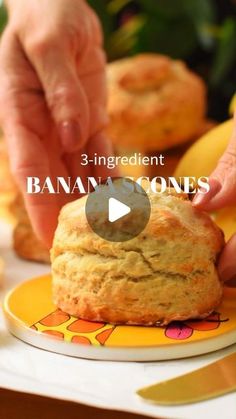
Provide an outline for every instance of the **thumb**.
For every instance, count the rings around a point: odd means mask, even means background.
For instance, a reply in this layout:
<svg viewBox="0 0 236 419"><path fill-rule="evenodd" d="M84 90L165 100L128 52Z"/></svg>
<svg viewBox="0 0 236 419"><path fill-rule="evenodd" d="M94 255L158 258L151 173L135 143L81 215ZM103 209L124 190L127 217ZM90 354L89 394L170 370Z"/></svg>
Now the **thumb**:
<svg viewBox="0 0 236 419"><path fill-rule="evenodd" d="M235 126L232 138L225 152L219 161L216 168L211 175L209 179L209 183L210 189L207 194L203 194L200 192L196 195L193 201L193 205L207 211L217 210L218 209L226 206L235 205L236 203L236 117L235 120Z"/></svg>
<svg viewBox="0 0 236 419"><path fill-rule="evenodd" d="M49 45L40 44L33 47L30 51L30 58L42 84L47 104L57 127L63 148L65 152L73 152L83 147L87 140L89 135L89 107L86 95L77 75L76 69L76 65L69 54L65 54L66 48L58 47L58 45Z"/></svg>

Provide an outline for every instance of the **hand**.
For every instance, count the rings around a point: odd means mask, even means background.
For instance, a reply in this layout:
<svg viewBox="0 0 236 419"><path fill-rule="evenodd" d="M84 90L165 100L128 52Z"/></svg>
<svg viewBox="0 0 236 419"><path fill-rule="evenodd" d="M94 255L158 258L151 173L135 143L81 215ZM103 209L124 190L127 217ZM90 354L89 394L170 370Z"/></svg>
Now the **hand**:
<svg viewBox="0 0 236 419"><path fill-rule="evenodd" d="M236 205L236 113L234 119L234 131L230 142L225 152L219 161L217 167L211 175L209 180L210 186L210 191L205 195L199 193L194 197L193 205L203 210L210 211L216 210L226 206ZM226 245L220 257L218 268L221 278L225 281L236 278L236 235L235 233Z"/></svg>
<svg viewBox="0 0 236 419"><path fill-rule="evenodd" d="M105 59L102 47L102 35L97 17L84 0L74 0L68 4L68 0L7 0L9 22L1 40L0 53L0 113L2 126L8 146L12 171L23 194L26 206L35 231L41 240L50 246L56 226L58 213L62 205L72 197L65 195L26 195L26 177L37 176L44 180L48 175L54 180L58 176L74 178L80 176L84 179L88 176L108 176L107 169L94 167L79 169L79 158L81 153L107 155L112 154L109 144L103 133L107 120L105 109L106 94L105 87Z"/></svg>

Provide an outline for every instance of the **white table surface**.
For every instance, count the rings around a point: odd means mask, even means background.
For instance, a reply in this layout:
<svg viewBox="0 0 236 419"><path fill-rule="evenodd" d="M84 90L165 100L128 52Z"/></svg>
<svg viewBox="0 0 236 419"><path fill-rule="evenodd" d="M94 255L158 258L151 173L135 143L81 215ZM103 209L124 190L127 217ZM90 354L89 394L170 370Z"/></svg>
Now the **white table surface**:
<svg viewBox="0 0 236 419"><path fill-rule="evenodd" d="M195 404L177 407L163 407L149 404L142 401L135 395L135 391L140 388L194 370L235 351L236 345L214 353L189 359L146 363L128 362L129 363L95 361L72 358L44 351L25 344L9 334L5 326L1 309L0 316L0 387L40 395L78 402L97 407L119 410L142 414L152 417L191 419L214 419L220 417L227 419L236 419L236 392L213 400ZM0 254L6 261L5 278L5 284L0 293L1 301L8 290L21 281L39 275L48 273L50 267L22 261L17 258L11 249L11 227L0 221Z"/></svg>

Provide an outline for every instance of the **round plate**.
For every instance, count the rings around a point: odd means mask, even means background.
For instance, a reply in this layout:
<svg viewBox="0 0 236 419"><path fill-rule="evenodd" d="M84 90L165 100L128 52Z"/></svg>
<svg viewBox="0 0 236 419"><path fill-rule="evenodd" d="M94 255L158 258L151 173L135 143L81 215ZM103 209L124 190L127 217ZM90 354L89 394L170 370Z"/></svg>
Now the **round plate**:
<svg viewBox="0 0 236 419"><path fill-rule="evenodd" d="M20 339L32 345L46 350L71 356L93 359L128 361L144 361L174 359L199 355L226 347L236 342L236 288L225 288L223 302L214 313L205 320L197 321L173 322L166 327L117 326L110 324L86 321L69 315L56 308L52 303L51 286L51 276L47 275L29 280L21 284L8 294L4 303L4 309L7 325L11 333Z"/></svg>

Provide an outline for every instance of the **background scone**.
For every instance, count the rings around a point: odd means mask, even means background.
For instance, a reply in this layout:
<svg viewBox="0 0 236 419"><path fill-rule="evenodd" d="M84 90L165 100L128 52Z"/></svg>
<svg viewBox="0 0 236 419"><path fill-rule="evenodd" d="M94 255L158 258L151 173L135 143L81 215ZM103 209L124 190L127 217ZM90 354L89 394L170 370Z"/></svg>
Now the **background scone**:
<svg viewBox="0 0 236 419"><path fill-rule="evenodd" d="M166 56L155 54L142 54L134 57L122 59L109 64L107 72L108 78L108 112L110 119L107 131L115 146L119 149L130 149L144 151L152 151L165 150L193 139L197 134L204 121L206 109L206 90L204 82L196 74L189 70L183 62L173 60Z"/></svg>
<svg viewBox="0 0 236 419"><path fill-rule="evenodd" d="M216 270L215 263L224 243L223 233L213 222L208 215L192 207L191 203L184 194L178 195L172 190L168 193L159 195L151 193L150 198L152 207L150 220L144 231L137 237L129 241L120 243L108 242L97 236L90 228L87 222L84 208L86 197L69 204L62 208L51 254L53 281L53 300L58 307L72 315L90 320L116 323L149 325L157 323L164 325L174 320L183 320L191 318L204 318L218 306L222 296L222 286Z"/></svg>
<svg viewBox="0 0 236 419"><path fill-rule="evenodd" d="M50 263L50 258L48 249L39 241L34 232L26 210L23 199L19 191L17 195L11 206L11 211L15 218L16 222L13 232L13 246L16 253L20 258L25 259L31 261L43 263Z"/></svg>

